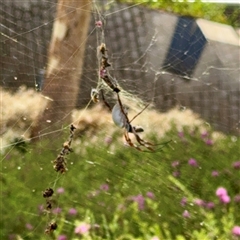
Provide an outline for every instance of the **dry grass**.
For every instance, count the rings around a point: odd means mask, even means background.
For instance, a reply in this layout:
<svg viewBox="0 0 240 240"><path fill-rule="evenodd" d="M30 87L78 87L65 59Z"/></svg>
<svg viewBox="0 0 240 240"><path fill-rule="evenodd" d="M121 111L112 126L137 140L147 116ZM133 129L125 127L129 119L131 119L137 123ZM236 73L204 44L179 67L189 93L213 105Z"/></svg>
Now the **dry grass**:
<svg viewBox="0 0 240 240"><path fill-rule="evenodd" d="M46 106L47 101L44 97L37 93L32 89L26 89L25 87L21 87L16 93L12 94L0 88L0 103L1 109L0 126L1 146L1 150L15 139L23 138L28 139L31 133L31 129L36 123L38 116L42 113Z"/></svg>
<svg viewBox="0 0 240 240"><path fill-rule="evenodd" d="M46 107L47 103L47 99L32 89L27 89L22 87L19 91L13 94L0 89L1 99L1 116L0 121L2 149L15 139L23 138L28 139L31 134L31 129L36 123L38 117ZM149 107L133 121L133 125L139 125L143 127L145 131L142 135L144 139L149 134L153 132L161 137L175 125L179 133L186 126L193 130L197 128L201 131L206 131L210 127L199 116L189 109L182 111L175 108L165 113L160 113ZM113 123L111 118L111 114L106 107L102 106L102 104L96 104L95 107L82 110L74 110L72 116L73 122L77 129L77 134L83 134L91 139L91 142L97 142L97 136L103 133L107 136L111 136L117 133L122 137L122 130L117 128ZM129 106L131 106L129 112L129 119L135 116L141 109L138 105L137 102L123 97L123 102ZM219 137L219 133L215 133L216 138Z"/></svg>

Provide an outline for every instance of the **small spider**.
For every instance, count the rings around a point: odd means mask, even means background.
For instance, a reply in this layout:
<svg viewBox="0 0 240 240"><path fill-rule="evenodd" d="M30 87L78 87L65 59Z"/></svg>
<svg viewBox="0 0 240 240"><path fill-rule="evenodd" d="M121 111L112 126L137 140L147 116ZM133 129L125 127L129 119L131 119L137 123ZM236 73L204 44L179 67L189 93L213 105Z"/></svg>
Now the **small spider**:
<svg viewBox="0 0 240 240"><path fill-rule="evenodd" d="M104 102L111 111L112 113L112 117L114 124L122 128L124 128L124 135L125 139L129 146L134 148L139 151L151 152L155 152L155 150L153 147L158 145L162 145L165 143L159 144L154 144L146 141L141 138L138 133L142 132L145 130L141 127L132 125L131 122L145 110L149 105L149 104L144 107L138 114L134 116L132 120L129 120L128 115L128 111L127 107L123 105L120 98L118 93L117 92L117 97L118 101L117 102L111 110L111 108L107 102L106 102L102 91L102 98ZM139 145L134 144L129 136L129 133L132 133L135 137L135 138ZM146 150L142 149L141 147L144 147L149 150Z"/></svg>

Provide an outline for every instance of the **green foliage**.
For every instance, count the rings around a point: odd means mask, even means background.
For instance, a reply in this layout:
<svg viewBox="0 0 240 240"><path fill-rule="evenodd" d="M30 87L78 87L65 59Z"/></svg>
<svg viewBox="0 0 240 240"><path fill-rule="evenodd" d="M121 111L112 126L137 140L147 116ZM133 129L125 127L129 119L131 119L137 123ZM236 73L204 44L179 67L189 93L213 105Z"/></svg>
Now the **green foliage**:
<svg viewBox="0 0 240 240"><path fill-rule="evenodd" d="M98 144L91 144L88 139L82 139L78 146L73 146L75 153L70 154L67 161L68 172L62 175L55 172L51 161L55 159L59 151L42 142L35 146L31 144L25 154L15 150L10 151L1 162L1 178L2 192L1 196L2 208L0 238L5 239L12 234L19 239L56 239L60 235L65 235L70 239L132 239L151 239L155 236L161 239L195 240L210 239L231 239L231 229L240 222L240 215L236 213L240 204L233 201L234 196L240 193L239 185L239 170L232 167L233 162L239 160L239 148L240 140L230 136L207 145L205 139L197 130L190 133L185 128L183 137L179 137L177 131L173 129L164 139L159 140L156 136L151 136L154 142L166 142L171 136L172 142L164 147L161 152L151 153L144 153L124 146L120 143L115 141L107 145L103 140L104 136L99 136ZM42 195L42 191L49 187L53 188L55 192L52 198L53 211L60 213L52 214L42 211L40 205L46 206L46 200ZM225 187L232 200L229 204L220 203L215 193L219 186ZM44 235L47 224L53 220L57 221L58 227L51 235ZM83 235L75 234L75 228L82 224L88 224L91 229ZM215 202L215 208L211 209L195 204L195 199L201 199L207 202ZM192 158L196 160L197 165L191 165L187 162ZM191 217L185 217L181 214L187 209ZM77 209L76 215L68 213L71 208ZM215 177L211 175L213 170L218 171L220 175ZM186 204L180 204L183 198L187 198ZM56 190L60 187L64 189L63 193ZM172 166L173 161L179 161L176 165ZM180 175L172 176L177 170ZM207 138L211 138L211 132L209 132ZM57 145L61 147L61 142ZM27 225L31 224L32 228Z"/></svg>
<svg viewBox="0 0 240 240"><path fill-rule="evenodd" d="M202 18L213 21L231 25L235 27L239 27L239 8L237 5L235 8L231 9L230 14L226 13L229 8L226 4L204 3L199 0L192 2L187 1L189 0L178 1L180 0L166 0L162 1L158 0L147 0L143 1L137 0L120 0L120 2L132 4L141 4L150 8L162 10L167 12L171 12L183 16L187 16L195 18Z"/></svg>

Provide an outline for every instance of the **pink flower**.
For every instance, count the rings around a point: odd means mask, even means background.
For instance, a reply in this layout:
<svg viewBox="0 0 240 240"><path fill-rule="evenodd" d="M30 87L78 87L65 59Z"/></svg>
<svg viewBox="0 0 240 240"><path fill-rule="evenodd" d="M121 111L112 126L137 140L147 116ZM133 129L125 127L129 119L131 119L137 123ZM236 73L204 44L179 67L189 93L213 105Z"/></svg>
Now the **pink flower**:
<svg viewBox="0 0 240 240"><path fill-rule="evenodd" d="M208 202L208 204L207 202L205 206L207 207L205 208L212 209L215 207L215 204L212 202Z"/></svg>
<svg viewBox="0 0 240 240"><path fill-rule="evenodd" d="M216 195L219 197L224 196L222 195L227 195L227 190L223 187L219 187L216 191Z"/></svg>
<svg viewBox="0 0 240 240"><path fill-rule="evenodd" d="M220 201L225 204L229 203L231 200L231 198L227 195L223 195L219 197Z"/></svg>
<svg viewBox="0 0 240 240"><path fill-rule="evenodd" d="M178 166L179 166L179 161L173 161L171 165L173 166L171 167L175 167L174 168Z"/></svg>
<svg viewBox="0 0 240 240"><path fill-rule="evenodd" d="M58 240L67 240L67 236L65 235L59 235L57 239Z"/></svg>
<svg viewBox="0 0 240 240"><path fill-rule="evenodd" d="M181 215L186 218L190 218L190 214L188 210L184 210L183 214Z"/></svg>
<svg viewBox="0 0 240 240"><path fill-rule="evenodd" d="M57 214L61 213L62 209L58 207L56 209L55 207L52 211L52 213L57 215Z"/></svg>
<svg viewBox="0 0 240 240"><path fill-rule="evenodd" d="M234 162L232 166L234 167L232 168L239 169L240 169L240 161L235 161L237 162Z"/></svg>
<svg viewBox="0 0 240 240"><path fill-rule="evenodd" d="M39 214L43 213L45 208L43 204L42 204L38 206Z"/></svg>
<svg viewBox="0 0 240 240"><path fill-rule="evenodd" d="M147 192L146 195L148 198L153 199L155 198L155 196L153 192Z"/></svg>
<svg viewBox="0 0 240 240"><path fill-rule="evenodd" d="M112 137L107 136L107 138L106 136L104 142L108 145L110 145L111 144L113 140Z"/></svg>
<svg viewBox="0 0 240 240"><path fill-rule="evenodd" d="M108 191L109 189L109 185L107 184L102 184L100 187L101 190L104 191Z"/></svg>
<svg viewBox="0 0 240 240"><path fill-rule="evenodd" d="M180 176L180 171L174 171L173 174L174 178L175 176L176 178Z"/></svg>
<svg viewBox="0 0 240 240"><path fill-rule="evenodd" d="M178 134L179 138L183 138L184 136L184 132L178 132Z"/></svg>
<svg viewBox="0 0 240 240"><path fill-rule="evenodd" d="M201 136L203 138L205 138L209 135L207 131L206 131L202 133Z"/></svg>
<svg viewBox="0 0 240 240"><path fill-rule="evenodd" d="M28 223L24 226L26 226L26 229L31 230L33 229L33 226L29 223Z"/></svg>
<svg viewBox="0 0 240 240"><path fill-rule="evenodd" d="M190 158L188 162L188 164L194 167L197 167L198 165L197 161L195 159L191 158Z"/></svg>
<svg viewBox="0 0 240 240"><path fill-rule="evenodd" d="M91 225L87 223L82 222L84 223L79 224L75 229L75 233L78 234L83 235L87 233L88 233L89 229L90 231Z"/></svg>
<svg viewBox="0 0 240 240"><path fill-rule="evenodd" d="M185 197L183 197L180 203L182 205L180 206L185 206L187 202L187 198Z"/></svg>
<svg viewBox="0 0 240 240"><path fill-rule="evenodd" d="M240 236L240 226L234 226L232 230L232 234L236 236Z"/></svg>
<svg viewBox="0 0 240 240"><path fill-rule="evenodd" d="M213 140L209 139L208 138L205 142L207 145L212 146L213 144Z"/></svg>
<svg viewBox="0 0 240 240"><path fill-rule="evenodd" d="M211 174L214 178L215 177L219 176L219 172L215 170L211 172L213 173Z"/></svg>
<svg viewBox="0 0 240 240"><path fill-rule="evenodd" d="M139 211L140 210L143 210L144 208L145 199L144 199L143 195L139 194L139 195L131 197L130 199L136 202L137 202L138 206Z"/></svg>
<svg viewBox="0 0 240 240"><path fill-rule="evenodd" d="M76 215L77 214L77 210L74 208L70 208L68 212L70 216L71 215Z"/></svg>
<svg viewBox="0 0 240 240"><path fill-rule="evenodd" d="M201 206L205 206L205 202L201 199L195 199L194 202L196 205Z"/></svg>
<svg viewBox="0 0 240 240"><path fill-rule="evenodd" d="M117 209L121 211L125 211L126 209L125 205L123 204L119 204L117 208Z"/></svg>
<svg viewBox="0 0 240 240"><path fill-rule="evenodd" d="M65 191L63 187L59 187L61 188L58 188L56 192L59 194L65 193L63 192Z"/></svg>
<svg viewBox="0 0 240 240"><path fill-rule="evenodd" d="M234 198L234 200L237 204L238 203L240 202L240 195L236 195Z"/></svg>

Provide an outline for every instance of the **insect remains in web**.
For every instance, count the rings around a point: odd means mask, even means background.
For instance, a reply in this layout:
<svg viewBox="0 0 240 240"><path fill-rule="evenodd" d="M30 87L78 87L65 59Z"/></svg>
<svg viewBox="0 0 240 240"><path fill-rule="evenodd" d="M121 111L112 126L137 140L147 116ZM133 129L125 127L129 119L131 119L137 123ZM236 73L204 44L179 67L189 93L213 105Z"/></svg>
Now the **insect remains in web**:
<svg viewBox="0 0 240 240"><path fill-rule="evenodd" d="M52 196L54 192L55 191L51 188L47 188L43 193L43 197L46 198L48 198Z"/></svg>
<svg viewBox="0 0 240 240"><path fill-rule="evenodd" d="M111 110L112 114L112 118L114 123L121 128L124 128L124 137L128 146L129 146L139 151L146 152L155 152L161 150L162 147L156 148L158 146L163 146L171 141L171 140L167 142L163 143L155 144L148 141L146 141L140 137L139 133L143 132L145 130L141 127L132 125L132 121L138 117L149 105L148 103L138 114L137 114L130 120L129 121L128 114L128 110L126 106L122 104L122 102L118 93L117 94L117 102L112 109L111 109L110 105L106 102L103 92L102 93L102 99L106 106ZM135 138L137 143L133 143L133 142L130 137L129 134L133 134Z"/></svg>
<svg viewBox="0 0 240 240"><path fill-rule="evenodd" d="M56 171L61 173L65 173L67 170L66 163L67 165L66 159L66 155L67 155L73 151L71 147L71 144L73 140L74 134L74 130L75 132L76 128L72 123L70 126L70 135L68 141L64 142L62 148L58 156L57 157L53 162L54 166L53 166Z"/></svg>
<svg viewBox="0 0 240 240"><path fill-rule="evenodd" d="M46 234L50 234L51 233L55 230L57 229L57 223L54 221L50 223L47 227L45 231Z"/></svg>

